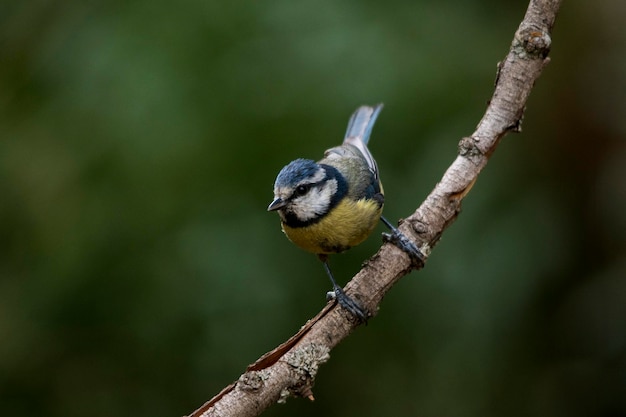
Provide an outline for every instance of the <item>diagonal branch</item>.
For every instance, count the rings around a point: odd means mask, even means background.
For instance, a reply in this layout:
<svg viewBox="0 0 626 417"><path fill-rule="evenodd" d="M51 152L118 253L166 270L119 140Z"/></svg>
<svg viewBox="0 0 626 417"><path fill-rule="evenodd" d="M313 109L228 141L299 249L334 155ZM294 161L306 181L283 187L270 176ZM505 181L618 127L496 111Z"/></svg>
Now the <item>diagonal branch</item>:
<svg viewBox="0 0 626 417"><path fill-rule="evenodd" d="M495 89L485 114L472 135L461 139L457 157L430 194L417 210L400 224L400 229L405 235L414 240L427 256L443 232L458 216L463 198L470 190L503 136L509 132L519 132L527 99L536 81L547 63L551 44L551 32L561 0L530 0L526 14L514 36L508 55L498 66ZM228 416L256 416L275 402L284 401L289 396L301 396L313 399L311 390L319 366L328 360L330 351L359 325L351 315L331 302L315 317L307 322L297 334L250 366L240 378L191 414L191 417ZM386 293L399 279L422 266L413 264L407 255L391 244L384 244L355 277L346 286L347 293L358 300L370 311L376 314L379 304Z"/></svg>

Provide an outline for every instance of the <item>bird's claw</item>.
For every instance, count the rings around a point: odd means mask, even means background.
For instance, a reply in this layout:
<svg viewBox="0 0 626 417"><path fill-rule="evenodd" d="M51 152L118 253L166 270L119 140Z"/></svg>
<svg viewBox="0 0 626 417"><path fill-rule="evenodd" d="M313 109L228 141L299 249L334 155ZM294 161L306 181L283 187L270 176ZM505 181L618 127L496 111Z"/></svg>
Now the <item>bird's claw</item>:
<svg viewBox="0 0 626 417"><path fill-rule="evenodd" d="M355 300L347 295L340 286L336 286L333 291L329 291L327 294L327 300L336 299L340 306L346 310L350 313L361 322L366 322L369 316L369 312L364 308Z"/></svg>
<svg viewBox="0 0 626 417"><path fill-rule="evenodd" d="M385 219L384 222L391 231L391 233L383 233L382 236L384 242L392 243L408 255L414 267L419 268L423 267L425 257L418 247L399 230Z"/></svg>

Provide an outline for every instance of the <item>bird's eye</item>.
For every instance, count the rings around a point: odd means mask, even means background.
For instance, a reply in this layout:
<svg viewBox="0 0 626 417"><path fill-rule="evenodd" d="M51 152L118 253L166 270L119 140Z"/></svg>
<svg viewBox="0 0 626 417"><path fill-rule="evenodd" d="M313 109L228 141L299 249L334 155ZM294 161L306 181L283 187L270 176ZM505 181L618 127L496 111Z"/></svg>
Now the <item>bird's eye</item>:
<svg viewBox="0 0 626 417"><path fill-rule="evenodd" d="M296 188L294 193L296 196L300 196L305 194L309 191L310 187L310 185L306 184L308 185L300 185L297 187Z"/></svg>

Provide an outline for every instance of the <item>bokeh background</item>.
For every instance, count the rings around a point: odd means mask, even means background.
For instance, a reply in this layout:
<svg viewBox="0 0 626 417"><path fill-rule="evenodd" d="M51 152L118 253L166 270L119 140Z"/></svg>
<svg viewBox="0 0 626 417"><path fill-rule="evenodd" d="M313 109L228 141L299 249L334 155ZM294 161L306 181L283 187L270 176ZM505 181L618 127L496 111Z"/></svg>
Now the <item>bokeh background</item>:
<svg viewBox="0 0 626 417"><path fill-rule="evenodd" d="M458 140L474 131L492 91L496 65L505 55L527 4L525 0L373 1L113 1L2 1L0 20L0 416L179 416L189 413L240 375L247 365L291 335L322 307L329 286L319 261L290 244L280 232L276 214L266 212L277 170L295 157L319 158L324 150L340 142L350 113L360 104L385 102L370 145L379 162L387 194L386 216L394 220L408 215L419 205L455 157ZM403 279L385 298L379 315L341 344L318 375L314 404L300 398L268 409L267 416L626 416L626 32L623 28L626 4L621 0L573 1L564 1L553 36L552 60L530 98L521 134L507 136L465 202L461 216L435 248L426 268ZM362 245L331 260L340 282L346 282L381 243L375 235Z"/></svg>

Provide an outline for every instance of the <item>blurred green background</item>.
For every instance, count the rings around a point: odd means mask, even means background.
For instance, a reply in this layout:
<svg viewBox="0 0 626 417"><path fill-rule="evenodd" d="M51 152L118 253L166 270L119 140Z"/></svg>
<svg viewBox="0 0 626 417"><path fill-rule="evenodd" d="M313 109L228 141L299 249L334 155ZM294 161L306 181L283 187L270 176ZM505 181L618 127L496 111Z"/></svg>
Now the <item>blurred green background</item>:
<svg viewBox="0 0 626 417"><path fill-rule="evenodd" d="M428 194L455 156L459 139L472 133L492 92L496 63L504 57L528 3L524 0L377 1L100 1L3 1L0 10L0 416L178 416L189 413L241 374L247 365L291 335L324 305L329 283L318 260L289 243L280 231L276 214L266 212L277 170L296 157L316 158L341 141L349 115L360 104L386 103L370 142L387 191L386 216L392 220L408 216ZM318 375L314 403L299 399L269 408L267 416L626 416L626 33L623 29L626 2L615 0L565 1L553 35L552 60L530 97L521 135L507 135L465 202L461 216L435 248L425 270L406 277L385 298L379 315L341 344ZM339 281L346 282L381 243L375 235L363 245L331 260Z"/></svg>

